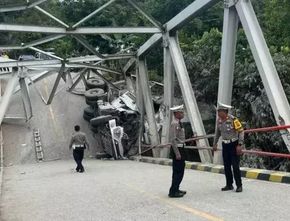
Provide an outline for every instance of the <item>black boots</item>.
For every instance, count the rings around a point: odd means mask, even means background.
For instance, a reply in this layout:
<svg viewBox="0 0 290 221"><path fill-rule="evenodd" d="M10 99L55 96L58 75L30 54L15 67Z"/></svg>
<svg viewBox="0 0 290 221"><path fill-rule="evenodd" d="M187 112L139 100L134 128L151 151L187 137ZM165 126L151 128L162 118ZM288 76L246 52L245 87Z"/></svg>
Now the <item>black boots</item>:
<svg viewBox="0 0 290 221"><path fill-rule="evenodd" d="M169 196L171 198L178 198L183 197L186 193L186 191L182 190L178 190L177 192L173 193L169 193L168 197Z"/></svg>
<svg viewBox="0 0 290 221"><path fill-rule="evenodd" d="M243 191L242 186L238 186L240 187L237 187L236 192L242 192Z"/></svg>
<svg viewBox="0 0 290 221"><path fill-rule="evenodd" d="M226 191L233 190L234 189L232 185L230 186L226 186L222 188L221 187L221 191Z"/></svg>
<svg viewBox="0 0 290 221"><path fill-rule="evenodd" d="M226 186L222 188L221 187L221 191L226 191L233 190L234 189L232 185L228 186L229 185ZM242 192L243 190L242 186L238 186L236 190L236 192Z"/></svg>
<svg viewBox="0 0 290 221"><path fill-rule="evenodd" d="M169 196L171 198L179 198L184 196L184 194L180 192L176 192L174 193L169 193L168 197Z"/></svg>
<svg viewBox="0 0 290 221"><path fill-rule="evenodd" d="M178 192L182 193L184 196L187 192L183 190L182 190L178 190Z"/></svg>

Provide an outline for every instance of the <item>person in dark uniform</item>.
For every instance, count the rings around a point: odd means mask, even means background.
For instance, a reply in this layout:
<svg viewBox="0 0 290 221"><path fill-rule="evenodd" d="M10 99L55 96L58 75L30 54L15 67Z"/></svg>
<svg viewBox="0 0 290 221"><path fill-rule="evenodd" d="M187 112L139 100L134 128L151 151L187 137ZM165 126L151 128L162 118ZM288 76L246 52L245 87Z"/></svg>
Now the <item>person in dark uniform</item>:
<svg viewBox="0 0 290 221"><path fill-rule="evenodd" d="M214 141L213 150L216 151L217 149L217 145L220 135L222 138L222 154L223 158L225 175L226 179L226 186L221 189L223 191L233 190L233 174L235 181L237 187L235 192L242 192L243 188L242 189L242 184L240 168L240 155L242 155L242 147L244 143L244 131L242 126L239 120L235 117L229 114L228 111L232 108L231 106L219 103L217 110L218 114L217 129ZM233 173L231 172L233 167Z"/></svg>
<svg viewBox="0 0 290 221"><path fill-rule="evenodd" d="M73 149L73 156L76 163L77 164L76 171L81 173L84 172L84 168L82 164L82 162L84 154L84 151L87 147L89 150L89 145L86 136L86 134L80 131L80 127L81 126L78 125L74 126L75 131L72 136L69 146L69 149Z"/></svg>
<svg viewBox="0 0 290 221"><path fill-rule="evenodd" d="M173 111L173 119L170 126L170 139L171 147L172 167L173 171L172 176L172 183L169 192L169 197L183 197L186 193L186 191L183 191L179 189L179 187L184 175L185 164L184 147L185 134L184 129L180 121L184 116L183 109L184 109L182 104L181 106L178 106L170 108L171 111Z"/></svg>

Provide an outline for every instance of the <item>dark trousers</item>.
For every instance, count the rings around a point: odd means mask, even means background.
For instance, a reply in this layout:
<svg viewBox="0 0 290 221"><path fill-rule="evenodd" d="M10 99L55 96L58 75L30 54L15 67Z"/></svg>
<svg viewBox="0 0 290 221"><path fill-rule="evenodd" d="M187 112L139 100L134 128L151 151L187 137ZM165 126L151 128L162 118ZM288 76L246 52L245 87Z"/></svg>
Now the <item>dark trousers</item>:
<svg viewBox="0 0 290 221"><path fill-rule="evenodd" d="M178 160L177 161L174 155L172 163L173 174L172 172L172 183L169 192L169 194L173 194L177 192L179 190L179 186L183 178L184 174L185 165L185 161L184 159Z"/></svg>
<svg viewBox="0 0 290 221"><path fill-rule="evenodd" d="M223 149L222 147L222 152L224 164L224 168L226 179L226 185L228 186L232 186L233 182L233 175L234 173L234 177L237 187L243 186L242 185L240 168L240 155L239 157L236 153L236 146L238 145L238 141L227 144L223 143L222 142ZM232 171L232 167L233 169L233 174Z"/></svg>
<svg viewBox="0 0 290 221"><path fill-rule="evenodd" d="M84 149L76 149L74 150L73 151L73 156L75 161L77 165L76 169L79 173L79 171L82 172L84 171L84 166L83 168L82 162L84 154Z"/></svg>

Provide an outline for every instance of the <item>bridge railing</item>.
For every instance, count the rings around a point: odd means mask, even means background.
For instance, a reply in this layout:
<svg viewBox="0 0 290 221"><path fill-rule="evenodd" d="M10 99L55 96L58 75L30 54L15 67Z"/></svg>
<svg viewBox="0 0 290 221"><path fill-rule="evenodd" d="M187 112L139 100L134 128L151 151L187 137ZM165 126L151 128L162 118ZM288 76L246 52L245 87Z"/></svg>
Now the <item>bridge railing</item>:
<svg viewBox="0 0 290 221"><path fill-rule="evenodd" d="M245 149L241 151L244 154L250 154L259 156L278 157L283 158L290 159L290 154L281 153L269 152L253 150L245 150ZM248 133L269 132L274 131L286 130L286 129L290 128L290 125L283 125L281 126L276 126L260 128L251 129L247 129L243 132ZM158 148L169 148L171 147L171 143L165 143L167 144L154 145L156 146L150 145L143 145L141 146L148 149L145 150L138 154L141 155L153 149ZM212 138L216 135L214 134L207 134L209 135L197 136L193 137L185 140L184 143L189 143L195 141L202 140L200 139ZM194 149L201 150L199 149L209 150L213 150L213 148L204 146L205 147L191 146L185 146L185 148L190 149ZM220 149L216 150L220 152Z"/></svg>

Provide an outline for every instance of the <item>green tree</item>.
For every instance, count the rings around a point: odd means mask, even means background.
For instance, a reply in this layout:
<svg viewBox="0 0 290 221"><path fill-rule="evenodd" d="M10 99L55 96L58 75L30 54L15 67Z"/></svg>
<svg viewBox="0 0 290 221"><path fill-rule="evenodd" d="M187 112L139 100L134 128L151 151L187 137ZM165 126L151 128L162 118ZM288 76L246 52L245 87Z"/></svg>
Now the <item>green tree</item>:
<svg viewBox="0 0 290 221"><path fill-rule="evenodd" d="M289 50L290 44L290 24L289 20L290 16L290 0L265 0L265 27L266 37L270 45L276 47L280 50L284 48L284 47L288 47L288 51Z"/></svg>

